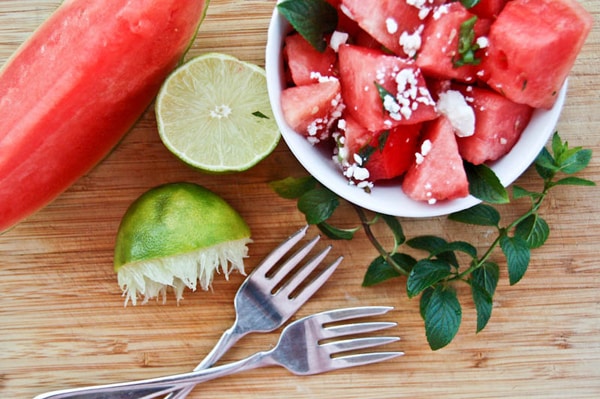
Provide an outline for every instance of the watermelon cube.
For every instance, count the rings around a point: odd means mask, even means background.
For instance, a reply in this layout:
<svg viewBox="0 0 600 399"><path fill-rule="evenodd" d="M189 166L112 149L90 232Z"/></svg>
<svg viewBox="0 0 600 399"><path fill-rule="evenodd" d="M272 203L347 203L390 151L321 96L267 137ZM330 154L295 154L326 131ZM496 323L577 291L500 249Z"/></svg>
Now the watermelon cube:
<svg viewBox="0 0 600 399"><path fill-rule="evenodd" d="M493 88L517 103L527 104L533 107L548 109L554 105L558 93L575 61L592 26L592 16L575 0L514 0L508 2L490 28L488 55L483 65L487 78L487 83Z"/></svg>
<svg viewBox="0 0 600 399"><path fill-rule="evenodd" d="M439 16L428 20L422 35L423 42L416 60L417 64L426 75L433 77L458 80L464 82L472 82L476 80L479 66L470 64L455 67L455 61L459 60L458 50L461 24L474 16L459 1L439 7L444 11L437 11ZM489 31L490 21L483 19L478 19L474 25L475 38L485 37ZM475 56L480 59L484 58L485 48L475 52Z"/></svg>
<svg viewBox="0 0 600 399"><path fill-rule="evenodd" d="M435 120L424 125L423 140L420 145L420 151L415 154L415 161L406 173L402 183L402 189L407 196L417 201L425 201L434 205L437 201L454 199L467 196L469 192L468 182L462 159L460 155L452 125L443 115Z"/></svg>
<svg viewBox="0 0 600 399"><path fill-rule="evenodd" d="M336 75L335 67L337 56L335 52L330 46L322 53L317 50L298 33L294 33L285 38L284 56L290 71L292 81L296 85L302 85L314 83L325 77L330 77Z"/></svg>
<svg viewBox="0 0 600 399"><path fill-rule="evenodd" d="M405 173L413 162L415 153L418 147L421 124L401 125L386 131L372 132L363 127L350 116L344 116L345 124L344 133L348 159L352 160L357 155L363 159L362 164L369 172L369 180L373 182L395 178Z"/></svg>
<svg viewBox="0 0 600 399"><path fill-rule="evenodd" d="M489 89L472 86L462 88L463 94L474 110L475 116L475 133L468 137L458 137L457 142L461 156L467 161L475 165L498 159L510 151L529 122L534 109L527 105L515 103L503 96Z"/></svg>
<svg viewBox="0 0 600 399"><path fill-rule="evenodd" d="M332 80L300 86L289 87L282 91L281 96L281 102L283 117L293 130L305 136L311 143L316 144L330 137L331 128L337 120L341 117L344 106L341 97L341 90L339 81L336 79Z"/></svg>
<svg viewBox="0 0 600 399"><path fill-rule="evenodd" d="M502 9L508 0L480 0L477 4L469 9L470 12L476 15L481 18L488 19L495 19L499 14Z"/></svg>
<svg viewBox="0 0 600 399"><path fill-rule="evenodd" d="M413 57L420 44L420 33L426 17L434 6L444 2L439 0L429 0L410 3L406 1L390 0L341 0L340 8L363 29L394 54L406 57Z"/></svg>
<svg viewBox="0 0 600 399"><path fill-rule="evenodd" d="M413 61L372 49L351 45L344 45L339 48L338 55L342 95L348 111L362 126L371 131L386 130L401 124L414 124L433 119L437 117L435 106L420 70ZM382 100L381 88L390 94L383 96L386 100Z"/></svg>

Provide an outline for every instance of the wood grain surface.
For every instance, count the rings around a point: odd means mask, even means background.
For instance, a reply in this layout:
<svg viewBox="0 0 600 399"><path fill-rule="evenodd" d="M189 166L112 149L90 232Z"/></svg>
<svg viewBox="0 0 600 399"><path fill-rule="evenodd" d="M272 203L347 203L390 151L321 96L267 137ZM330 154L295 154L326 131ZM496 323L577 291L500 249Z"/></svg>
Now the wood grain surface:
<svg viewBox="0 0 600 399"><path fill-rule="evenodd" d="M125 308L112 266L114 240L119 221L129 204L145 190L165 182L190 181L205 185L229 201L247 220L254 234L246 269L251 270L279 241L306 223L293 202L279 198L267 185L267 181L306 174L283 142L265 161L249 171L233 175L206 175L190 170L173 157L160 143L151 109L109 157L48 206L0 237L0 398L25 399L55 389L154 377L192 370L233 320L233 296L244 276L217 277L212 291L188 292L179 306L171 297L165 305L153 302L143 306ZM600 398L600 272L599 261L600 221L599 188L566 188L556 190L541 210L552 229L548 244L534 252L526 277L516 286L509 286L503 263L492 319L484 331L475 335L476 314L465 287L458 288L463 301L463 324L456 339L446 348L433 352L427 345L417 300L407 300L403 279L368 288L360 287L364 272L376 253L361 230L352 242L335 242L331 257L343 254L346 258L334 276L299 313L298 317L330 308L363 305L394 305L390 318L398 322L397 332L403 339L391 348L406 351L406 356L385 363L309 377L297 377L280 368L259 369L203 384L189 398L354 398L359 399L426 398ZM572 145L592 148L596 155L582 176L600 183L600 0L581 0L582 5L594 14L595 26L571 74L567 101L557 128ZM268 24L275 0L213 1L189 56L217 50L263 66ZM4 61L59 4L59 0L0 0L0 65ZM406 235L434 234L471 241L483 249L489 242L489 231L455 224L441 217L428 219L401 219ZM273 346L277 334L260 334L245 338L222 359L227 362ZM350 227L359 223L353 208L344 204L334 217L338 225ZM500 209L504 218L508 220L524 210L525 204L518 202ZM519 185L533 187L539 182L531 170L519 179Z"/></svg>

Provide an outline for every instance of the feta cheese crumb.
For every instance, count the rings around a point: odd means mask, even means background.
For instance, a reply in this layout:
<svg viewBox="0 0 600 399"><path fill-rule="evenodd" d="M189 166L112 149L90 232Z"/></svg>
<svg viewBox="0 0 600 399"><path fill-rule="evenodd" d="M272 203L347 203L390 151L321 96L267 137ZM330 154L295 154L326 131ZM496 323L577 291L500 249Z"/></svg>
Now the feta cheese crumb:
<svg viewBox="0 0 600 399"><path fill-rule="evenodd" d="M424 29L424 25L420 25L412 34L406 31L402 33L399 40L399 44L402 46L403 50L409 58L414 57L417 52L421 47L422 43L421 35Z"/></svg>
<svg viewBox="0 0 600 399"><path fill-rule="evenodd" d="M484 36L481 36L476 39L476 43L481 49L486 48L489 46L489 42L488 38Z"/></svg>
<svg viewBox="0 0 600 399"><path fill-rule="evenodd" d="M427 156L431 150L432 148L432 143L429 139L425 139L421 145L421 153L423 157Z"/></svg>
<svg viewBox="0 0 600 399"><path fill-rule="evenodd" d="M398 23L392 18L390 17L385 20L386 28L387 32L390 34L395 34L398 30Z"/></svg>
<svg viewBox="0 0 600 399"><path fill-rule="evenodd" d="M349 36L348 33L336 31L334 31L331 37L330 42L330 47L336 52L338 52L339 48L340 45L345 44L348 40Z"/></svg>
<svg viewBox="0 0 600 399"><path fill-rule="evenodd" d="M455 133L458 137L464 137L473 136L475 129L475 113L471 106L469 106L464 97L459 91L453 90L449 90L440 94L439 99L437 103L437 107L440 113L447 117L454 129Z"/></svg>

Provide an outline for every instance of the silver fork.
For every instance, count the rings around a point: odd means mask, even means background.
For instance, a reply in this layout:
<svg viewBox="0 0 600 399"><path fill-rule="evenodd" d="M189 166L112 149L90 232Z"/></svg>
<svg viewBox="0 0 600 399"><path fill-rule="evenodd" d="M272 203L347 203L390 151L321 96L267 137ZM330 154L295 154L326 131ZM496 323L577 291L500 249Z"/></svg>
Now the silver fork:
<svg viewBox="0 0 600 399"><path fill-rule="evenodd" d="M291 256L277 269L276 264L304 237L309 226L305 226L290 236L269 254L252 272L241 285L235 297L234 302L236 317L233 325L223 333L216 345L194 370L200 370L210 367L220 359L223 354L245 335L255 332L270 332L282 326L327 280L337 267L343 258L339 257L322 271L321 274L304 287L301 292L292 297L292 293L299 287L318 266L331 249L331 245L320 252L291 277L291 272L310 252L319 240L319 236L315 237ZM195 387L191 385L179 391L170 394L164 399L184 399ZM281 286L278 290L274 291L277 286ZM287 277L285 284L281 285Z"/></svg>
<svg viewBox="0 0 600 399"><path fill-rule="evenodd" d="M357 351L382 345L397 341L399 337L378 336L347 338L347 336L374 332L396 326L394 322L365 321L347 324L331 324L354 319L362 319L387 313L392 307L377 306L340 309L315 314L293 322L283 330L276 346L268 351L259 352L239 361L198 371L152 379L115 384L58 391L40 395L33 399L150 399L185 387L246 370L262 367L278 365L284 367L292 373L298 375L311 375L345 368L370 364L400 356L404 353L395 351L357 353Z"/></svg>

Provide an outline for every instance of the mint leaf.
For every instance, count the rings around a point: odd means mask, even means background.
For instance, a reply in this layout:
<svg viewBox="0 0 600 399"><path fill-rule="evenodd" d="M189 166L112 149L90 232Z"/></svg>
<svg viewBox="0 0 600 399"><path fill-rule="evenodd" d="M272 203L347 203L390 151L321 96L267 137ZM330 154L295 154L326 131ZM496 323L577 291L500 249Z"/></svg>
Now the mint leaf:
<svg viewBox="0 0 600 399"><path fill-rule="evenodd" d="M585 169L588 165L591 159L592 155L592 151L588 149L579 149L572 155L571 155L565 159L560 161L560 171L567 174L573 174Z"/></svg>
<svg viewBox="0 0 600 399"><path fill-rule="evenodd" d="M419 306L420 308L420 314L423 320L425 320L426 316L426 311L429 304L429 302L434 291L434 288L430 287L423 291L423 292L420 298Z"/></svg>
<svg viewBox="0 0 600 399"><path fill-rule="evenodd" d="M418 236L408 240L406 244L412 248L417 249L423 250L429 252L430 254L434 253L438 253L440 249L445 247L448 242L444 239L436 236L428 235L424 235L422 236Z"/></svg>
<svg viewBox="0 0 600 399"><path fill-rule="evenodd" d="M481 1L479 0L460 0L460 3L467 9L471 8L478 4Z"/></svg>
<svg viewBox="0 0 600 399"><path fill-rule="evenodd" d="M448 217L451 220L469 224L485 226L495 226L497 227L500 221L500 214L494 207L484 204L478 204L468 209L450 214Z"/></svg>
<svg viewBox="0 0 600 399"><path fill-rule="evenodd" d="M519 223L517 225L515 229L515 235L526 241L530 249L532 249L541 247L545 242L549 236L550 230L548 225L538 214L533 214L528 217Z"/></svg>
<svg viewBox="0 0 600 399"><path fill-rule="evenodd" d="M402 274L397 271L384 257L379 256L370 264L364 277L362 284L362 286L366 287L375 285L395 277L400 277ZM406 270L411 270L417 262L412 256L405 254L394 254L391 259Z"/></svg>
<svg viewBox="0 0 600 399"><path fill-rule="evenodd" d="M590 180L585 179L571 176L564 178L557 181L553 183L554 186L563 185L584 186L596 186L596 183Z"/></svg>
<svg viewBox="0 0 600 399"><path fill-rule="evenodd" d="M277 9L288 21L297 32L301 35L316 49L323 53L327 47L327 43L324 36L329 33L333 32L336 28L338 23L338 17L337 10L325 0L287 0L277 4Z"/></svg>
<svg viewBox="0 0 600 399"><path fill-rule="evenodd" d="M510 285L513 285L519 282L524 275L528 267L530 259L530 251L528 243L523 239L519 237L513 237L503 236L500 240L500 246L507 260L507 264L509 276Z"/></svg>
<svg viewBox="0 0 600 399"><path fill-rule="evenodd" d="M526 197L528 197L534 200L539 199L542 194L537 192L531 191L516 185L513 185L513 197L514 199L518 199Z"/></svg>
<svg viewBox="0 0 600 399"><path fill-rule="evenodd" d="M479 332L485 328L491 316L493 305L493 298L499 279L500 272L497 264L492 262L486 262L472 272L470 281L471 291L477 314L477 325L476 332Z"/></svg>
<svg viewBox="0 0 600 399"><path fill-rule="evenodd" d="M418 236L405 242L407 245L413 248L427 251L431 257L437 256L436 257L455 267L458 267L458 261L451 249L448 249L448 242L440 237L429 235Z"/></svg>
<svg viewBox="0 0 600 399"><path fill-rule="evenodd" d="M494 295L499 279L500 272L499 267L496 263L490 262L484 262L479 268L475 269L471 275L471 280L474 282L487 292L490 297Z"/></svg>
<svg viewBox="0 0 600 399"><path fill-rule="evenodd" d="M458 43L458 57L453 57L453 64L454 68L466 65L478 65L481 61L481 59L475 56L475 52L481 48L477 43L474 28L478 18L477 16L473 16L460 25Z"/></svg>
<svg viewBox="0 0 600 399"><path fill-rule="evenodd" d="M425 326L427 340L431 349L436 350L443 348L450 343L457 333L462 319L462 310L455 291L452 288L439 285L435 288L428 299L426 308L424 312Z"/></svg>
<svg viewBox="0 0 600 399"><path fill-rule="evenodd" d="M252 115L262 119L269 119L269 117L264 114L263 113L259 111L256 111L252 113Z"/></svg>
<svg viewBox="0 0 600 399"><path fill-rule="evenodd" d="M403 244L406 240L402 227L399 221L396 217L380 214L381 217L392 232L394 239L394 248L396 248Z"/></svg>
<svg viewBox="0 0 600 399"><path fill-rule="evenodd" d="M469 188L470 194L479 199L486 202L496 204L509 203L509 197L507 191L493 171L492 169L485 165L475 165L465 162L465 169L469 183Z"/></svg>
<svg viewBox="0 0 600 399"><path fill-rule="evenodd" d="M317 223L317 227L328 237L332 239L341 240L351 240L354 236L354 235L360 228L344 229L338 228L331 225L325 222Z"/></svg>
<svg viewBox="0 0 600 399"><path fill-rule="evenodd" d="M552 179L558 170L559 169L554 159L545 147L540 152L536 158L534 165L535 169L539 176L546 180Z"/></svg>
<svg viewBox="0 0 600 399"><path fill-rule="evenodd" d="M327 189L323 188L315 188L303 194L298 200L297 207L305 215L307 223L317 225L327 220L332 215L339 205L339 199L334 193Z"/></svg>
<svg viewBox="0 0 600 399"><path fill-rule="evenodd" d="M317 183L316 179L310 176L297 178L289 177L281 180L268 182L269 185L280 197L288 199L296 199L298 198L308 191L316 187Z"/></svg>
<svg viewBox="0 0 600 399"><path fill-rule="evenodd" d="M435 260L423 259L416 263L410 273L407 280L407 293L410 299L411 298L417 295L427 288L451 275L451 268L448 263L440 260Z"/></svg>
<svg viewBox="0 0 600 399"><path fill-rule="evenodd" d="M477 326L476 331L477 333L484 329L488 322L491 317L492 310L493 306L493 302L492 298L487 291L476 282L471 282L471 290L472 296L476 310L477 316Z"/></svg>
<svg viewBox="0 0 600 399"><path fill-rule="evenodd" d="M468 255L472 258L477 259L477 249L471 244L467 242L463 241L452 241L447 244L443 247L439 249L431 254L433 256L442 256L457 251L462 252ZM458 267L458 264L454 265L454 266Z"/></svg>

